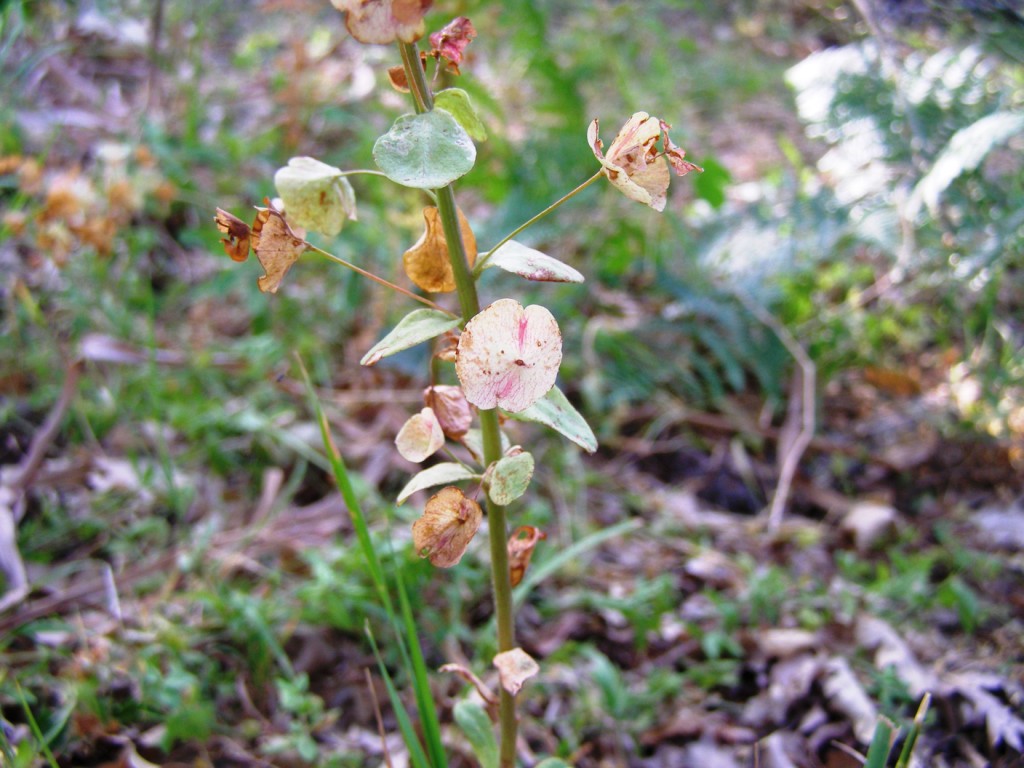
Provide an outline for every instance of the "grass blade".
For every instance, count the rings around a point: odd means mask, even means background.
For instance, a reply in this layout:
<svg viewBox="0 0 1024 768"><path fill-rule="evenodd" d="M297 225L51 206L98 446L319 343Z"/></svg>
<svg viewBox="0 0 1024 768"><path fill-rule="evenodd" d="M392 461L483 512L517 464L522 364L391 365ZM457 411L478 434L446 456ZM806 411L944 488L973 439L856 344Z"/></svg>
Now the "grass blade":
<svg viewBox="0 0 1024 768"><path fill-rule="evenodd" d="M871 743L865 761L864 768L885 768L891 744L892 732L892 727L886 719L880 718L877 723Z"/></svg>
<svg viewBox="0 0 1024 768"><path fill-rule="evenodd" d="M396 569L396 579L408 647L411 655L411 677L427 748L435 766L445 766L447 762L441 737L440 726L429 680L427 667L424 660L415 622L403 577L400 564Z"/></svg>
<svg viewBox="0 0 1024 768"><path fill-rule="evenodd" d="M381 676L384 681L393 710L405 743L409 750L411 762L415 768L431 768L431 764L427 757L419 740L414 727L387 669L368 623L365 626L365 631L371 645Z"/></svg>
<svg viewBox="0 0 1024 768"><path fill-rule="evenodd" d="M925 693L911 727L898 760L896 764L896 768L908 768L912 753L923 726L925 717L930 704L931 697L930 693Z"/></svg>

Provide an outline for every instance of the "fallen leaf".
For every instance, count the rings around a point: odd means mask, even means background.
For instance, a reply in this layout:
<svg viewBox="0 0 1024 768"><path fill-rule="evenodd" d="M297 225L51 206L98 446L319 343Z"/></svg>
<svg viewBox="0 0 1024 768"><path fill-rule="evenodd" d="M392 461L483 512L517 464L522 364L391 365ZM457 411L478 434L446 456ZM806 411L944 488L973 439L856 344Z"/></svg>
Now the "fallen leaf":
<svg viewBox="0 0 1024 768"><path fill-rule="evenodd" d="M350 34L360 42L372 44L386 44L399 40L405 42L414 42L425 33L423 18L434 0L331 0L334 7L346 14L346 26Z"/></svg>
<svg viewBox="0 0 1024 768"><path fill-rule="evenodd" d="M511 586L515 587L521 582L527 570L535 547L538 541L546 539L546 534L536 526L521 526L514 531L508 542L508 547Z"/></svg>
<svg viewBox="0 0 1024 768"><path fill-rule="evenodd" d="M451 292L457 288L449 256L448 246L439 212L436 207L430 206L423 209L426 230L417 243L403 254L403 266L410 280L425 292ZM457 211L462 239L469 265L473 266L477 255L477 246L475 237L464 214Z"/></svg>
<svg viewBox="0 0 1024 768"><path fill-rule="evenodd" d="M482 521L482 510L475 501L465 496L461 490L453 486L444 488L427 502L423 514L412 526L414 545L420 556L428 557L433 565L445 568L455 566L461 559Z"/></svg>
<svg viewBox="0 0 1024 768"><path fill-rule="evenodd" d="M430 34L429 41L432 47L431 55L437 58L445 58L449 63L449 68L454 74L459 74L459 65L462 60L464 52L470 41L476 37L476 31L472 23L467 17L459 16L454 19L437 32Z"/></svg>
<svg viewBox="0 0 1024 768"><path fill-rule="evenodd" d="M539 666L532 657L520 648L516 648L497 654L493 660L493 664L497 668L501 685L508 693L514 696L518 693L525 681L539 672Z"/></svg>
<svg viewBox="0 0 1024 768"><path fill-rule="evenodd" d="M627 121L609 147L607 155L603 154L603 143L598 135L599 124L596 118L588 127L588 141L596 158L600 161L605 176L624 194L631 199L649 206L657 211L663 211L667 201L667 190L670 178L670 166L680 176L692 170L702 170L697 166L683 160L684 152L670 140L665 122L644 112L637 112ZM659 141L664 135L663 147L659 150ZM669 164L662 160L667 157Z"/></svg>
<svg viewBox="0 0 1024 768"><path fill-rule="evenodd" d="M444 435L440 424L432 408L427 407L408 419L400 430L395 440L396 447L403 458L416 463L421 462L432 455L444 445Z"/></svg>
<svg viewBox="0 0 1024 768"><path fill-rule="evenodd" d="M840 530L852 541L858 552L864 554L874 549L887 538L895 533L897 525L897 512L891 506L868 501L862 501L853 504L840 522Z"/></svg>
<svg viewBox="0 0 1024 768"><path fill-rule="evenodd" d="M472 409L460 387L448 385L435 385L424 390L424 403L433 410L445 436L457 441L464 436L472 424Z"/></svg>
<svg viewBox="0 0 1024 768"><path fill-rule="evenodd" d="M214 220L219 231L227 236L221 240L226 253L235 261L240 262L247 260L250 249L251 228L244 221L218 207Z"/></svg>
<svg viewBox="0 0 1024 768"><path fill-rule="evenodd" d="M856 738L863 744L870 744L873 735L878 714L875 706L845 659L836 656L827 662L821 682L822 691L832 708L842 713L851 721Z"/></svg>
<svg viewBox="0 0 1024 768"><path fill-rule="evenodd" d="M304 232L300 234L290 228L282 213L272 207L258 208L251 233L252 247L266 273L258 279L258 287L263 292L276 293L284 276L305 250L307 246L303 238Z"/></svg>
<svg viewBox="0 0 1024 768"><path fill-rule="evenodd" d="M512 299L499 299L469 321L459 339L456 362L456 372L468 401L482 409L500 407L513 413L525 410L546 395L554 386L562 356L561 334L556 321L547 309L538 305L524 307Z"/></svg>

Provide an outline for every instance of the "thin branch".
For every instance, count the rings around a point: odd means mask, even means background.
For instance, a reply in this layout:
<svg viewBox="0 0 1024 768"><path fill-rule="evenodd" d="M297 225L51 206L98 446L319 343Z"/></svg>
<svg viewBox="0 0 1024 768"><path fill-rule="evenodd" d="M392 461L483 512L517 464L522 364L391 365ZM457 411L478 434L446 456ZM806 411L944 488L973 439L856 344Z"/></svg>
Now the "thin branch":
<svg viewBox="0 0 1024 768"><path fill-rule="evenodd" d="M787 447L781 438L778 446L783 453L778 480L768 515L768 529L774 532L781 524L791 487L801 459L812 439L816 428L815 406L816 402L816 368L809 356L784 325L762 307L737 289L735 295L751 313L777 336L798 365L799 387L791 394L786 425L798 424L797 432Z"/></svg>

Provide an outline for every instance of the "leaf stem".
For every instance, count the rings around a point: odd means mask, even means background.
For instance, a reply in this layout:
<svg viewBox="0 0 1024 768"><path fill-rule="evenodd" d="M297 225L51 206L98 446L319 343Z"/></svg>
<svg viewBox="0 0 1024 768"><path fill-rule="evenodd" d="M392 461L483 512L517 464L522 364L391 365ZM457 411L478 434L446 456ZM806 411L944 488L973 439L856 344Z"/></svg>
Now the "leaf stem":
<svg viewBox="0 0 1024 768"><path fill-rule="evenodd" d="M487 501L487 512L490 543L492 579L499 653L515 648L513 603L508 556L508 534L505 508ZM451 184L436 190L438 209L442 222L464 322L468 321L481 310L474 277L470 269L457 217L457 208L453 188ZM500 747L500 768L514 768L516 753L516 736L518 724L514 697L502 688L499 701ZM408 82L419 114L432 108L433 98L415 45L401 42L399 46ZM485 467L496 461L502 456L498 414L496 408L479 411Z"/></svg>
<svg viewBox="0 0 1024 768"><path fill-rule="evenodd" d="M474 276L479 276L491 255L501 247L520 233L547 215L592 184L604 175L603 168L584 182L504 237L483 256L476 264L473 270Z"/></svg>
<svg viewBox="0 0 1024 768"><path fill-rule="evenodd" d="M453 312L445 309L434 302L407 289L392 283L374 274L340 258L306 241L305 243L308 248L330 260L348 268L361 275L383 286L391 289L436 310L455 316Z"/></svg>

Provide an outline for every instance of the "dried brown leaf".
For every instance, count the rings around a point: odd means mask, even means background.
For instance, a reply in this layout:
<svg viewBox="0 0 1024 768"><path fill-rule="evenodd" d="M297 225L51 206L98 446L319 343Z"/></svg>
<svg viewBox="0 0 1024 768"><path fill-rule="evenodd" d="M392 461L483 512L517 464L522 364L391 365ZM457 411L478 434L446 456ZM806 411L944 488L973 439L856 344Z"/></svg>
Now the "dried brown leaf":
<svg viewBox="0 0 1024 768"><path fill-rule="evenodd" d="M428 557L433 565L446 568L456 565L461 559L482 521L482 510L475 501L465 496L460 489L450 485L428 500L423 514L412 526L414 546L421 556Z"/></svg>
<svg viewBox="0 0 1024 768"><path fill-rule="evenodd" d="M217 208L214 220L219 231L226 236L221 241L227 254L235 261L240 262L247 260L250 249L251 227L239 218L221 208Z"/></svg>
<svg viewBox="0 0 1024 768"><path fill-rule="evenodd" d="M432 409L440 425L444 435L454 440L458 440L465 435L472 423L472 410L460 386L436 385L424 389L424 403Z"/></svg>
<svg viewBox="0 0 1024 768"><path fill-rule="evenodd" d="M429 292L451 292L457 288L449 257L448 246L439 212L435 206L424 207L425 231L417 243L403 255L403 264L407 275L418 287ZM476 240L467 220L460 210L458 216L463 243L470 267L474 264L477 254Z"/></svg>
<svg viewBox="0 0 1024 768"><path fill-rule="evenodd" d="M538 541L546 539L546 534L541 530L533 526L524 525L517 528L508 541L508 549L511 585L515 587L522 581L530 562L533 551Z"/></svg>
<svg viewBox="0 0 1024 768"><path fill-rule="evenodd" d="M307 245L303 239L305 232L294 232L286 221L283 214L268 204L268 208L257 208L257 212L251 232L252 247L266 274L258 278L258 287L263 292L276 293L286 273L306 249Z"/></svg>

